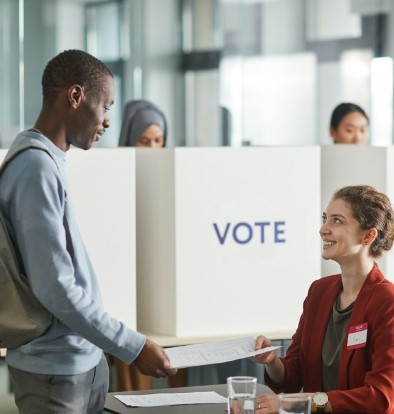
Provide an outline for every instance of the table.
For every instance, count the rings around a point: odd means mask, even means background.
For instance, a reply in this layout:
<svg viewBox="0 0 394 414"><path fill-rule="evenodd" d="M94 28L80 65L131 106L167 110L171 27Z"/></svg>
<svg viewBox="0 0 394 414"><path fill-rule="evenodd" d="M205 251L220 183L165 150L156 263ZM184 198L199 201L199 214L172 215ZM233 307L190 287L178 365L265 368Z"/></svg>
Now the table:
<svg viewBox="0 0 394 414"><path fill-rule="evenodd" d="M204 404L169 406L143 408L133 407L128 407L114 397L114 395L121 394L145 394L166 393L189 392L201 392L214 391L221 395L226 396L227 394L227 387L224 383L219 385L199 386L176 388L170 388L145 391L138 391L109 393L107 396L104 413L133 414L199 414L203 413L216 414L225 414L226 404ZM259 396L265 394L274 394L266 385L257 384L257 395Z"/></svg>

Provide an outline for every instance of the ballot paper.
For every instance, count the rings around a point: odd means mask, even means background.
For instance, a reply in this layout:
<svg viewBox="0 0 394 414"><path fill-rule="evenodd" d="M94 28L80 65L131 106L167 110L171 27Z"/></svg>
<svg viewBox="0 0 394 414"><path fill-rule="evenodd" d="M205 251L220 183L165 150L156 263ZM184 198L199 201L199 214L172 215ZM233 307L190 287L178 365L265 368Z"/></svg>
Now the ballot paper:
<svg viewBox="0 0 394 414"><path fill-rule="evenodd" d="M213 391L209 392L202 392L180 393L165 393L137 395L115 395L115 397L127 406L138 407L150 407L176 405L197 404L227 403L227 399Z"/></svg>
<svg viewBox="0 0 394 414"><path fill-rule="evenodd" d="M174 368L184 368L212 364L216 364L245 358L264 353L280 348L280 346L272 346L255 351L255 339L251 337L230 340L198 344L167 348L165 350L169 357L171 364Z"/></svg>

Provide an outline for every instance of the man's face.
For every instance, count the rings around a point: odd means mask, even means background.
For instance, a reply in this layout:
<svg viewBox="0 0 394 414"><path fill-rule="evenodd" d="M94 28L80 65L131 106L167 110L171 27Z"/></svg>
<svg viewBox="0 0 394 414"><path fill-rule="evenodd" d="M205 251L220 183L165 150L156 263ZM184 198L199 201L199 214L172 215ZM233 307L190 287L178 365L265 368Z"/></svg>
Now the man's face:
<svg viewBox="0 0 394 414"><path fill-rule="evenodd" d="M110 125L109 116L108 112L115 99L115 87L114 80L110 75L104 79L101 90L96 92L82 90L82 99L80 104L76 110L73 116L67 137L67 142L76 147L87 150L91 148L93 144L98 141Z"/></svg>

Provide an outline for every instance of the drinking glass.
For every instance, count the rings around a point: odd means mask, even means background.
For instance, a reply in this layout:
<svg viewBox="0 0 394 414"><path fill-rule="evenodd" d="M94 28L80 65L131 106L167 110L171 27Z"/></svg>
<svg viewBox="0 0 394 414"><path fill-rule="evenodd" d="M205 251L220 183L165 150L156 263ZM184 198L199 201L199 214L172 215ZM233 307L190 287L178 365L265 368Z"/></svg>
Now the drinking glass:
<svg viewBox="0 0 394 414"><path fill-rule="evenodd" d="M257 378L253 377L245 376L235 376L227 378L228 402L228 414L255 414L256 389L257 383Z"/></svg>

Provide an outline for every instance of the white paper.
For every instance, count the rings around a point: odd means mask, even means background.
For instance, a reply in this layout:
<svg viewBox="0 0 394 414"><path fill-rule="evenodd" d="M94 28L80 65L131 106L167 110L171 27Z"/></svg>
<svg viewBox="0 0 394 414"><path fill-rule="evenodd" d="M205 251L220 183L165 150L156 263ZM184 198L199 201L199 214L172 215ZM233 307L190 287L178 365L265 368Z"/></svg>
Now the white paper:
<svg viewBox="0 0 394 414"><path fill-rule="evenodd" d="M280 346L268 347L255 351L255 340L252 336L245 338L224 341L167 348L165 350L169 357L171 364L174 368L184 368L204 365L221 363L245 358L268 352L281 347Z"/></svg>
<svg viewBox="0 0 394 414"><path fill-rule="evenodd" d="M127 406L138 407L149 407L192 404L203 404L222 403L226 403L228 399L212 391L210 392L175 393L161 393L155 394L133 395L115 395L115 397Z"/></svg>

